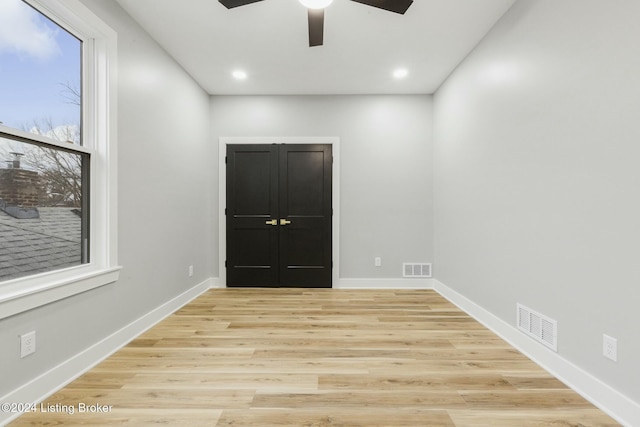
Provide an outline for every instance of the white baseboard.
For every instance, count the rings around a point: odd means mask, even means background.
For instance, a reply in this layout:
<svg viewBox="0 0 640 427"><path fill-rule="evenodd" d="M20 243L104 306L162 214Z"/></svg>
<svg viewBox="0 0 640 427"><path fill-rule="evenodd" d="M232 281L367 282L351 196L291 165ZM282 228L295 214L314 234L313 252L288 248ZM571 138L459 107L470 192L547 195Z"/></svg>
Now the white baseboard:
<svg viewBox="0 0 640 427"><path fill-rule="evenodd" d="M626 426L640 426L640 404L634 401L563 357L530 339L516 328L442 283L434 279L433 288L444 297L481 323L574 390L617 421Z"/></svg>
<svg viewBox="0 0 640 427"><path fill-rule="evenodd" d="M45 399L89 370L124 346L129 342L212 287L213 279L208 279L146 314L116 332L24 385L10 393L0 398L0 402L40 402ZM0 412L0 425L2 426L21 415L9 413Z"/></svg>
<svg viewBox="0 0 640 427"><path fill-rule="evenodd" d="M433 289L433 279L425 278L413 278L409 279L403 278L340 278L337 283L333 283L333 288L338 289Z"/></svg>
<svg viewBox="0 0 640 427"><path fill-rule="evenodd" d="M226 288L226 284L222 282L220 278L219 277L209 278L210 288L211 289L213 289Z"/></svg>
<svg viewBox="0 0 640 427"><path fill-rule="evenodd" d="M418 278L409 279L403 278L391 278L387 279L373 278L359 278L349 279L341 278L334 282L332 286L335 289L433 289L432 279ZM226 288L226 284L221 282L220 278L211 278L211 288Z"/></svg>

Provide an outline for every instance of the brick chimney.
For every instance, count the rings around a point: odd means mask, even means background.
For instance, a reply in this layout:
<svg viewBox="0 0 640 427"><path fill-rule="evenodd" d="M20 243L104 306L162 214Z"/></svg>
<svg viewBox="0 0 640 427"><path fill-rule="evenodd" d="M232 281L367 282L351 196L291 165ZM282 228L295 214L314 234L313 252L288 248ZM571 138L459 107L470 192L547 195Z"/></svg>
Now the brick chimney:
<svg viewBox="0 0 640 427"><path fill-rule="evenodd" d="M38 192L39 182L39 176L38 172L33 171L21 168L20 153L12 153L15 158L11 161L7 162L9 167L5 169L0 169L0 209L8 214L17 218L38 218L39 214L37 208L39 200Z"/></svg>

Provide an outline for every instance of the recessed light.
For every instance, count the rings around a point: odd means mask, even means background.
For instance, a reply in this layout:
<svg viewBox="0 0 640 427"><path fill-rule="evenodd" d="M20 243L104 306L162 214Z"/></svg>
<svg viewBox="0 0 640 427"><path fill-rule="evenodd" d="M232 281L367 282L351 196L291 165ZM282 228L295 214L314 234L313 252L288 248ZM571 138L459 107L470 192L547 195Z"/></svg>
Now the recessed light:
<svg viewBox="0 0 640 427"><path fill-rule="evenodd" d="M244 80L247 78L247 74L245 71L241 70L236 70L232 72L232 76L237 80Z"/></svg>
<svg viewBox="0 0 640 427"><path fill-rule="evenodd" d="M393 77L397 79L402 79L408 76L408 70L405 68L399 68L393 71Z"/></svg>

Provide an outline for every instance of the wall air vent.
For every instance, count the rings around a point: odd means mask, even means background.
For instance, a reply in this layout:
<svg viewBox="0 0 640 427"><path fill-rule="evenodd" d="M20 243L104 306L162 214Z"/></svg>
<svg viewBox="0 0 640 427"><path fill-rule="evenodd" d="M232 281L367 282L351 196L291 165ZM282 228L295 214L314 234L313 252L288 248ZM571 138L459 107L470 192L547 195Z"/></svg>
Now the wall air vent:
<svg viewBox="0 0 640 427"><path fill-rule="evenodd" d="M531 337L535 339L551 349L557 352L557 321L536 312L520 304L517 304L517 324L518 328Z"/></svg>
<svg viewBox="0 0 640 427"><path fill-rule="evenodd" d="M424 278L432 278L432 272L431 263L403 263L403 277Z"/></svg>

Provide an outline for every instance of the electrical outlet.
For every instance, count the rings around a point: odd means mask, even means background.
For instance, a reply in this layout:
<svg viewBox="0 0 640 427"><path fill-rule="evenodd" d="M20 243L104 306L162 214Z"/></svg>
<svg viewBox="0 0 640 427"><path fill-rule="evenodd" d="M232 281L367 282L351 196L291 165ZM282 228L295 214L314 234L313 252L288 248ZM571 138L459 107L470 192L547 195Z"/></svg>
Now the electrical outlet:
<svg viewBox="0 0 640 427"><path fill-rule="evenodd" d="M375 267L381 267L381 257L375 257L374 262Z"/></svg>
<svg viewBox="0 0 640 427"><path fill-rule="evenodd" d="M617 339L616 339L605 334L603 334L603 355L607 358L617 362Z"/></svg>
<svg viewBox="0 0 640 427"><path fill-rule="evenodd" d="M33 331L26 334L20 336L20 351L21 359L33 353L35 353L36 349L36 333L37 332Z"/></svg>
<svg viewBox="0 0 640 427"><path fill-rule="evenodd" d="M192 277L194 273L194 267L195 266L191 265L188 268L188 273L189 277Z"/></svg>

